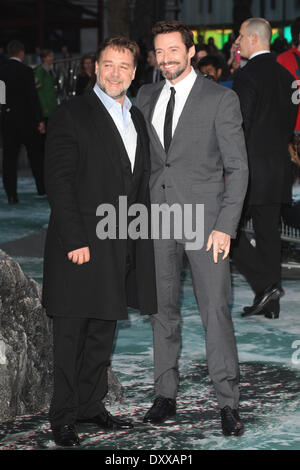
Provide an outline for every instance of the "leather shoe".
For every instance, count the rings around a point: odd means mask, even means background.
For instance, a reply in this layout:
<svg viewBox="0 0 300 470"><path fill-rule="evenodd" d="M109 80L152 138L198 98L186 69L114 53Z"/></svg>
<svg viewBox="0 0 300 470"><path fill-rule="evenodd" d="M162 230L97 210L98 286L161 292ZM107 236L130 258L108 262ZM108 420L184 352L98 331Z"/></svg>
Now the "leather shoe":
<svg viewBox="0 0 300 470"><path fill-rule="evenodd" d="M225 436L240 436L244 431L244 427L239 416L238 411L228 406L225 406L225 407L221 409L221 415L222 431Z"/></svg>
<svg viewBox="0 0 300 470"><path fill-rule="evenodd" d="M126 421L122 419L115 416L112 416L106 409L98 415L94 417L90 418L85 418L77 419L77 423L94 424L104 429L129 429L133 428L133 424L129 421Z"/></svg>
<svg viewBox="0 0 300 470"><path fill-rule="evenodd" d="M75 427L73 424L64 424L66 425L51 426L54 441L58 446L67 447L75 446L79 446L80 444L79 438Z"/></svg>
<svg viewBox="0 0 300 470"><path fill-rule="evenodd" d="M269 303L266 308L262 310L263 314L264 314L265 318L272 319L277 319L279 318L280 308L280 304L279 299Z"/></svg>
<svg viewBox="0 0 300 470"><path fill-rule="evenodd" d="M170 417L176 415L176 399L167 398L162 396L158 396L154 401L153 405L148 411L144 417L143 422L149 422L155 424L159 424L164 422Z"/></svg>
<svg viewBox="0 0 300 470"><path fill-rule="evenodd" d="M254 301L253 305L250 307L244 307L244 311L241 316L244 317L263 314L262 311L272 300L277 300L284 295L284 291L278 283L272 285L267 288L261 293L256 295Z"/></svg>

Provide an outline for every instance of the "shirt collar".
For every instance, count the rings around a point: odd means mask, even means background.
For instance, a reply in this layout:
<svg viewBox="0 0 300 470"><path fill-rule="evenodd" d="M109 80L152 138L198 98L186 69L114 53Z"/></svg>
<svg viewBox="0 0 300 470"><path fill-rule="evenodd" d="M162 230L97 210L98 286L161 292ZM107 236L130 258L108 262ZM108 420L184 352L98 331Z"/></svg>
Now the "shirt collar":
<svg viewBox="0 0 300 470"><path fill-rule="evenodd" d="M109 110L113 107L122 107L122 105L108 95L102 90L101 89L97 83L96 83L93 89L96 94L101 101L103 103L107 110ZM128 97L126 95L125 98L123 105L123 111L124 109L126 113L129 111L132 105L132 104Z"/></svg>
<svg viewBox="0 0 300 470"><path fill-rule="evenodd" d="M191 67L191 72L183 79L174 85L171 82L166 79L166 86L168 90L169 91L171 87L175 88L176 92L177 93L184 89L186 89L190 86L191 87L194 83L195 79L197 78L197 74L194 69L195 68Z"/></svg>
<svg viewBox="0 0 300 470"><path fill-rule="evenodd" d="M259 55L263 54L270 53L270 50L263 50L258 52L257 52L251 55L249 59L250 60Z"/></svg>
<svg viewBox="0 0 300 470"><path fill-rule="evenodd" d="M15 60L19 62L23 62L22 61L20 58L16 57L12 57L8 58L11 59Z"/></svg>

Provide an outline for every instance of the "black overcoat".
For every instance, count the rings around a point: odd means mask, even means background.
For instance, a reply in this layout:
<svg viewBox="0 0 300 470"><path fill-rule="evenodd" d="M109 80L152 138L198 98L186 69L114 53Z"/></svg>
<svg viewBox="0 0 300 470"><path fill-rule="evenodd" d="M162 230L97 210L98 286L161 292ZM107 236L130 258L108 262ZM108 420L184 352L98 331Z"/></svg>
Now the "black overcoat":
<svg viewBox="0 0 300 470"><path fill-rule="evenodd" d="M37 91L35 85L34 72L30 67L15 59L10 59L7 63L0 68L0 80L4 81L6 86L6 105L3 106L3 120L6 125L10 125L13 130L31 134L33 131L37 132L38 123L42 121L42 116Z"/></svg>
<svg viewBox="0 0 300 470"><path fill-rule="evenodd" d="M101 204L110 204L118 208L119 196L127 195L124 180L124 174L121 161L129 160L121 137L110 115L93 90L90 90L83 95L66 102L54 111L49 122L46 149L45 174L46 188L51 208L51 213L46 241L44 263L43 303L49 316L67 316L118 320L127 318L127 305L140 309L142 314L152 314L157 312L154 257L152 239L134 241L135 266L131 270L125 283L126 273L127 240L111 239L100 240L96 234L96 226L100 219L96 214L97 207ZM138 109L133 106L130 111L138 136L135 166L139 167L138 191L135 202L150 205L148 183L150 175L150 163L147 132L143 116ZM80 265L70 262L67 257L67 252L89 245L91 257L90 262Z"/></svg>
<svg viewBox="0 0 300 470"><path fill-rule="evenodd" d="M244 123L245 136L249 163L249 186L246 200L251 205L264 205L289 203L291 199L291 168L288 145L292 137L298 107L292 102L292 96L295 90L292 86L294 78L286 69L276 62L276 58L271 53L265 53L255 57L248 62L246 66L237 73L233 87L239 96Z"/></svg>

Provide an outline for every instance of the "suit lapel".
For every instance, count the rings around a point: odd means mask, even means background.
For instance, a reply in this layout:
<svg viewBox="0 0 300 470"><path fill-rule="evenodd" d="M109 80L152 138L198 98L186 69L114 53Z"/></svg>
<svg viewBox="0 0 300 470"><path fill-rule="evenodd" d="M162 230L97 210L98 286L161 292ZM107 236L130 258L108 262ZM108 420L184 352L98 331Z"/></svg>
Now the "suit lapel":
<svg viewBox="0 0 300 470"><path fill-rule="evenodd" d="M191 111L195 103L198 99L198 95L202 88L203 84L203 78L198 75L186 101L175 130L171 143L169 150L168 155L172 152L172 148L175 144L177 135L182 127L185 125L186 117ZM165 81L161 81L159 88L155 90L151 96L149 108L147 113L149 125L150 130L158 145L161 151L162 157L164 159L166 159L166 155L165 150L153 125L152 124L152 120L155 107L164 85L165 85Z"/></svg>
<svg viewBox="0 0 300 470"><path fill-rule="evenodd" d="M133 170L133 174L134 176L138 173L139 167L140 169L143 165L144 155L146 151L144 147L145 147L145 131L142 126L138 115L134 106L133 105L130 109L131 117L137 133L137 144L136 148L135 161Z"/></svg>
<svg viewBox="0 0 300 470"><path fill-rule="evenodd" d="M201 91L203 84L203 78L197 76L194 84L189 94L180 116L173 136L169 150L168 154L171 153L173 145L176 145L176 138L181 128L185 126L186 118L190 113L192 108L195 106L195 102L199 102L199 92Z"/></svg>
<svg viewBox="0 0 300 470"><path fill-rule="evenodd" d="M159 87L155 90L151 96L147 118L149 125L149 129L157 143L157 144L160 148L160 149L165 155L165 150L160 140L155 128L152 123L152 120L155 108L156 105L159 97L165 84L165 80L164 80L159 83Z"/></svg>

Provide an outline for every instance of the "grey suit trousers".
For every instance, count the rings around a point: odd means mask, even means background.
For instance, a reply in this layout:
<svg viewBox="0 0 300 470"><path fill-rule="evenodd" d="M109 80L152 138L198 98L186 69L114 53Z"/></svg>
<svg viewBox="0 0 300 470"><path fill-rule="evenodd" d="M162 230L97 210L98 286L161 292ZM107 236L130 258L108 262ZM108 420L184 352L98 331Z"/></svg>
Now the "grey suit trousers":
<svg viewBox="0 0 300 470"><path fill-rule="evenodd" d="M206 334L206 351L209 374L215 388L217 398L220 408L228 405L233 408L238 408L239 400L239 368L237 352L231 315L228 307L231 291L229 262L228 258L223 261L219 255L219 261L216 265L213 260L212 250L207 253L204 246L202 250L186 251L191 268L193 287L201 317ZM185 247L184 243L179 243L174 240L154 240L158 303L158 313L150 316L154 335L154 367L155 389L156 395L160 395L170 398L176 398L179 381L178 361L181 343L179 296L180 296L180 275Z"/></svg>

